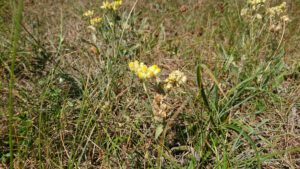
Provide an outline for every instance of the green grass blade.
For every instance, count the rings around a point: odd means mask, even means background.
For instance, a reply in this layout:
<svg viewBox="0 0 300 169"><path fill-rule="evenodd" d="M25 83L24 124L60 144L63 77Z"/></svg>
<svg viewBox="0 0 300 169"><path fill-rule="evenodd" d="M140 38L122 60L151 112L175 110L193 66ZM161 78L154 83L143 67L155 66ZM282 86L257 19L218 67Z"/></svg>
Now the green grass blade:
<svg viewBox="0 0 300 169"><path fill-rule="evenodd" d="M197 67L197 81L198 87L200 91L200 94L203 100L204 104L208 109L209 110L211 110L208 100L207 96L205 92L205 90L203 86L202 78L201 67L199 64Z"/></svg>
<svg viewBox="0 0 300 169"><path fill-rule="evenodd" d="M261 168L260 154L257 149L257 147L255 143L247 133L241 128L238 125L234 124L229 124L225 126L225 128L235 131L236 133L242 135L249 143L254 150L256 154L256 157L258 168Z"/></svg>
<svg viewBox="0 0 300 169"><path fill-rule="evenodd" d="M14 106L14 102L13 93L15 81L15 74L14 74L16 58L18 46L18 44L20 37L21 27L23 8L23 0L19 0L17 4L14 3L16 2L12 2L13 6L12 5L12 9L15 9L14 6L17 6L17 9L14 11L13 16L13 25L12 36L11 43L12 41L11 52L11 63L10 68L9 93L8 103L9 121L9 139L10 159L10 169L14 168L13 161L13 126Z"/></svg>

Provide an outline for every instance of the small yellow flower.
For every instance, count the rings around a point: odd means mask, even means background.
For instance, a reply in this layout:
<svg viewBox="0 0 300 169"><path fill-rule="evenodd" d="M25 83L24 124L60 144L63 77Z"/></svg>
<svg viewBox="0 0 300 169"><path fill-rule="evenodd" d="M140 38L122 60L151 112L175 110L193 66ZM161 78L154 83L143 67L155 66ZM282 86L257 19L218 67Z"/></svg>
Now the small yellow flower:
<svg viewBox="0 0 300 169"><path fill-rule="evenodd" d="M184 73L178 70L174 70L176 71L171 72L168 77L164 82L165 82L164 86L165 90L169 90L176 86L177 87L185 83L187 79L187 78L184 74Z"/></svg>
<svg viewBox="0 0 300 169"><path fill-rule="evenodd" d="M266 0L248 0L247 3L251 6L252 10L257 10L263 6L264 6L264 4Z"/></svg>
<svg viewBox="0 0 300 169"><path fill-rule="evenodd" d="M116 10L121 6L122 2L122 0L116 0L114 1L110 3L111 2L105 1L103 2L101 8L104 9L112 10Z"/></svg>
<svg viewBox="0 0 300 169"><path fill-rule="evenodd" d="M173 88L173 84L171 83L167 83L164 85L164 89L168 91L169 90Z"/></svg>
<svg viewBox="0 0 300 169"><path fill-rule="evenodd" d="M157 65L153 65L148 68L145 64L141 62L141 63L137 61L133 61L128 64L130 70L141 79L147 79L155 77L161 70L160 69Z"/></svg>
<svg viewBox="0 0 300 169"><path fill-rule="evenodd" d="M148 68L144 63L140 63L138 68L137 71L138 72L147 72Z"/></svg>
<svg viewBox="0 0 300 169"><path fill-rule="evenodd" d="M156 65L152 65L152 66L148 68L148 74L149 78L151 78L155 76L159 73L160 73L161 69Z"/></svg>
<svg viewBox="0 0 300 169"><path fill-rule="evenodd" d="M129 69L134 72L139 68L139 62L137 61L133 61L135 62L130 62L129 65Z"/></svg>
<svg viewBox="0 0 300 169"><path fill-rule="evenodd" d="M248 0L248 3L252 5L264 4L266 0Z"/></svg>
<svg viewBox="0 0 300 169"><path fill-rule="evenodd" d="M110 9L111 7L111 3L107 2L109 1L105 1L101 4L103 5L99 8L106 9Z"/></svg>
<svg viewBox="0 0 300 169"><path fill-rule="evenodd" d="M93 10L90 10L86 11L83 15L83 16L88 17L93 16L94 15L94 11Z"/></svg>
<svg viewBox="0 0 300 169"><path fill-rule="evenodd" d="M282 14L286 9L286 2L283 2L283 3L277 6L269 8L268 10L267 8L267 13L268 13L270 17L278 16Z"/></svg>
<svg viewBox="0 0 300 169"><path fill-rule="evenodd" d="M147 79L148 77L146 72L139 71L137 75L139 77L137 78L143 79Z"/></svg>
<svg viewBox="0 0 300 169"><path fill-rule="evenodd" d="M90 24L93 25L95 25L101 22L102 20L102 18L100 17L94 17L96 18L92 18L90 21Z"/></svg>
<svg viewBox="0 0 300 169"><path fill-rule="evenodd" d="M122 2L122 0L119 0L112 2L111 6L112 4L112 9L115 10L116 10L120 7L118 6L121 6Z"/></svg>

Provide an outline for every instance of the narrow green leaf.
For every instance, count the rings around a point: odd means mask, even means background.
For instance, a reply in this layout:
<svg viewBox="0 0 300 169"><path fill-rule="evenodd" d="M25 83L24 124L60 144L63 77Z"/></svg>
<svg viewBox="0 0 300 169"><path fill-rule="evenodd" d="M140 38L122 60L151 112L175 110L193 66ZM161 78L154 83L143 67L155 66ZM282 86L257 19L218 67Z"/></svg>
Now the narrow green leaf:
<svg viewBox="0 0 300 169"><path fill-rule="evenodd" d="M163 131L163 125L161 124L156 127L155 136L155 140L157 140L159 136L160 136Z"/></svg>
<svg viewBox="0 0 300 169"><path fill-rule="evenodd" d="M230 129L243 136L249 143L254 150L256 154L256 159L258 164L258 168L260 169L261 167L260 155L257 149L257 147L255 143L251 138L246 132L241 129L243 128L241 128L235 124L229 124L225 126L228 129Z"/></svg>
<svg viewBox="0 0 300 169"><path fill-rule="evenodd" d="M203 100L205 105L208 109L209 110L211 110L208 100L207 96L206 95L205 90L203 86L202 78L201 67L199 64L197 67L197 81L198 87L200 91L200 94Z"/></svg>

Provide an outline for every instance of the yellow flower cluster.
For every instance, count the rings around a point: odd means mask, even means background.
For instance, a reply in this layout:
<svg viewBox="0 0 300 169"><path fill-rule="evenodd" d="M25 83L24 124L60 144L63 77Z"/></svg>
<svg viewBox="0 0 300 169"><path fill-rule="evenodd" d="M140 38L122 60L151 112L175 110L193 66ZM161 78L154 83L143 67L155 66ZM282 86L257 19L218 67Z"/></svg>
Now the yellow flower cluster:
<svg viewBox="0 0 300 169"><path fill-rule="evenodd" d="M277 6L273 7L266 7L265 2L266 4L266 0L247 0L248 6L242 9L241 12L241 16L242 16L253 23L254 19L268 21L263 23L269 23L269 31L274 32L279 32L282 30L286 23L290 21L289 17L286 14L287 4L288 3L284 2Z"/></svg>
<svg viewBox="0 0 300 169"><path fill-rule="evenodd" d="M86 11L83 15L83 16L91 18L90 19L90 24L94 26L102 21L102 18L100 17L93 17L94 13L94 11L93 10L90 10Z"/></svg>
<svg viewBox="0 0 300 169"><path fill-rule="evenodd" d="M95 25L101 22L102 20L102 18L100 17L96 17L91 19L90 20L90 24L94 26Z"/></svg>
<svg viewBox="0 0 300 169"><path fill-rule="evenodd" d="M147 79L157 76L157 75L161 70L157 65L153 65L149 67L147 67L144 63L136 61L134 61L129 63L129 69L133 72L139 77L137 78L143 79Z"/></svg>
<svg viewBox="0 0 300 169"><path fill-rule="evenodd" d="M251 6L252 10L257 10L263 6L264 6L266 0L248 0L247 3Z"/></svg>
<svg viewBox="0 0 300 169"><path fill-rule="evenodd" d="M265 1L266 0L248 0L247 2L248 6L242 9L240 15L246 18L250 18L254 17L252 15L253 13L257 13L257 11L263 7L264 7ZM257 16L261 16L259 13Z"/></svg>
<svg viewBox="0 0 300 169"><path fill-rule="evenodd" d="M271 25L269 26L269 30L276 33L280 32L284 27L290 20L288 16L288 15L285 14L287 9L287 5L286 2L284 2L279 5L268 9L267 10L267 15L269 16Z"/></svg>
<svg viewBox="0 0 300 169"><path fill-rule="evenodd" d="M251 5L256 5L265 3L266 0L248 0L247 3Z"/></svg>
<svg viewBox="0 0 300 169"><path fill-rule="evenodd" d="M164 88L165 90L169 90L173 88L173 87L177 87L185 83L187 79L187 78L184 74L184 73L178 70L174 70L176 71L171 72L168 77L164 82L165 84L164 83Z"/></svg>
<svg viewBox="0 0 300 169"><path fill-rule="evenodd" d="M93 16L94 15L94 11L93 10L90 10L86 11L83 15L83 16L88 17Z"/></svg>
<svg viewBox="0 0 300 169"><path fill-rule="evenodd" d="M114 11L118 9L122 4L122 0L115 0L112 2L104 1L102 4L101 8L103 9L114 10Z"/></svg>
<svg viewBox="0 0 300 169"><path fill-rule="evenodd" d="M267 14L271 17L279 16L286 11L286 2L283 2L283 3L277 6L269 8L268 10L267 8Z"/></svg>

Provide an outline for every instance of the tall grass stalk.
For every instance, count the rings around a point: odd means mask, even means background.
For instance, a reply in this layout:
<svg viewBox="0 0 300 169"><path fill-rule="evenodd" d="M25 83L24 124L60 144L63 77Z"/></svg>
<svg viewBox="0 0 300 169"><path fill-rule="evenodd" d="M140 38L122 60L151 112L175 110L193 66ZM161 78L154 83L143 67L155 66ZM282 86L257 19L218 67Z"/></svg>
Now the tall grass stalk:
<svg viewBox="0 0 300 169"><path fill-rule="evenodd" d="M20 38L21 25L23 8L24 4L23 5L23 0L18 0L18 3L13 0L11 1L12 7L12 9L15 9L13 15L12 19L13 25L12 29L11 42L12 46L11 47L11 60L10 71L9 92L8 104L9 122L9 137L10 157L10 168L12 169L13 167L13 127L14 103L13 92L14 88L15 78L14 72L15 66L16 57L18 46L18 42Z"/></svg>

